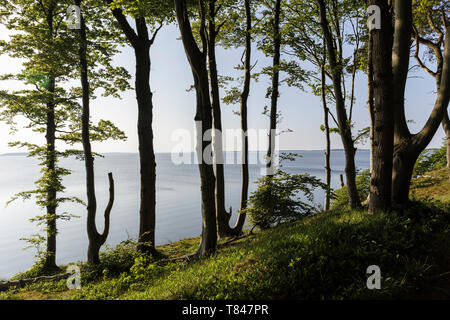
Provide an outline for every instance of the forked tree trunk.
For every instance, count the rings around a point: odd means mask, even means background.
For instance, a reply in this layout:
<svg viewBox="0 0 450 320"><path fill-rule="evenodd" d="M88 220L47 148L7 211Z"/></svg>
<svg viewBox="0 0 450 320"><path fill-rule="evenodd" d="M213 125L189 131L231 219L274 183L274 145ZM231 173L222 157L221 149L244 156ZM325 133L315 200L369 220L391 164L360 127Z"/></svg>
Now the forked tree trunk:
<svg viewBox="0 0 450 320"><path fill-rule="evenodd" d="M373 123L371 144L372 167L370 183L369 213L383 212L390 209L391 199L392 175L393 147L393 136L394 116L392 106L392 78L391 63L392 34L391 17L387 0L370 0L369 5L377 5L381 10L381 29L371 31L371 48L369 48L372 60L370 63L373 69L373 79L371 79L373 87L373 104L370 104Z"/></svg>
<svg viewBox="0 0 450 320"><path fill-rule="evenodd" d="M99 250L106 240L109 232L110 220L110 215L114 201L114 183L112 173L108 174L109 179L110 193L108 206L105 211L104 231L100 235L96 227L96 219L97 205L95 191L94 158L93 159L90 137L90 87L88 77L87 48L86 29L85 22L82 14L79 33L80 39L79 53L80 69L82 92L82 140L85 160L86 182L87 204L87 230L89 242L87 255L89 264L100 264L99 254ZM82 0L76 0L75 5L80 6Z"/></svg>
<svg viewBox="0 0 450 320"><path fill-rule="evenodd" d="M393 70L395 120L394 135L394 154L392 184L392 200L397 205L403 205L409 201L409 191L414 165L422 151L426 148L435 134L445 115L449 102L450 94L450 26L447 25L445 33L444 54L440 54L440 47L437 53L437 57L442 56L442 69L438 68L439 70L436 75L438 93L434 107L431 114L422 130L413 135L409 131L405 115L404 97L407 77L409 69L409 65L412 29L412 5L411 1L394 1L396 18L394 37L392 70Z"/></svg>
<svg viewBox="0 0 450 320"><path fill-rule="evenodd" d="M189 19L185 0L174 0L176 15L186 56L190 64L194 80L194 84L196 92L196 113L195 117L198 142L197 140L196 151L199 162L200 180L201 184L202 216L202 233L201 242L196 255L199 257L207 256L215 252L217 245L217 231L215 201L215 179L213 167L211 163L205 161L203 156L205 150L209 149L209 142L204 140L205 132L212 130L212 124L211 103L209 95L209 84L206 60L207 56L205 51L207 47L205 23L205 9L201 1L199 2L200 8L200 17L201 21L200 32L204 51L200 50L193 35L191 25Z"/></svg>

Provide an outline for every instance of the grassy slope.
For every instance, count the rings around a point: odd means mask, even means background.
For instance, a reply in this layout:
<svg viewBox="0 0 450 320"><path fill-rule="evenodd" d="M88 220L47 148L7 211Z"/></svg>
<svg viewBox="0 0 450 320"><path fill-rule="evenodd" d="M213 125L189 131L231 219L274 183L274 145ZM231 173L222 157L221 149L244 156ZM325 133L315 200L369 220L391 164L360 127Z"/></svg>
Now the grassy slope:
<svg viewBox="0 0 450 320"><path fill-rule="evenodd" d="M428 197L445 202L450 202L450 182L447 168L443 168L443 169L436 171L428 173L416 179L412 183L411 196L419 199L423 199Z"/></svg>
<svg viewBox="0 0 450 320"><path fill-rule="evenodd" d="M137 257L125 246L103 255L105 263L97 273L87 269L82 290L66 290L65 281L29 285L26 289L14 290L0 294L0 298L9 299L259 299L272 299L295 298L301 299L398 298L450 298L450 278L446 275L450 268L448 259L450 252L450 213L447 207L440 211L427 205L417 204L413 209L400 214L383 214L369 217L365 212L334 212L307 218L290 225L283 225L234 242L225 246L212 258L197 261L172 263L162 266L155 266L145 259ZM412 192L417 198L434 194L437 199L448 200L450 185L442 172L430 173L433 183L415 181ZM178 256L195 251L199 238L194 238L159 247L164 256ZM366 268L374 264L380 266L382 274L382 290L371 291L366 288ZM120 273L121 268L130 268L125 264L136 259L131 271Z"/></svg>

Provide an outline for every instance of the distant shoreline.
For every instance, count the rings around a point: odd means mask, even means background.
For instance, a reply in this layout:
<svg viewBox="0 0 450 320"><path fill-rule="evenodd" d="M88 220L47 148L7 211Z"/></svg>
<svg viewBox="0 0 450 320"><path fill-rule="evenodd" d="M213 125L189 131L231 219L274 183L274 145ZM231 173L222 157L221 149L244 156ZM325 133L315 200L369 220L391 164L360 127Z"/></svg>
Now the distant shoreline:
<svg viewBox="0 0 450 320"><path fill-rule="evenodd" d="M304 152L321 151L325 151L325 149L309 149L307 150L303 149L300 149L296 150L278 150L281 152ZM13 156L26 156L29 154L25 152L21 152L23 153L6 153L0 154L0 157ZM99 153L102 154L138 154L138 152L105 152L103 153ZM251 150L248 152L266 152L266 150ZM155 152L155 154L169 154L172 152ZM339 151L343 152L345 150L343 149L331 149L331 151ZM241 152L241 150L236 150L234 151L223 151L226 152ZM358 149L358 151L369 151L369 149ZM190 153L195 153L195 151L190 151ZM429 148L432 149L434 148Z"/></svg>

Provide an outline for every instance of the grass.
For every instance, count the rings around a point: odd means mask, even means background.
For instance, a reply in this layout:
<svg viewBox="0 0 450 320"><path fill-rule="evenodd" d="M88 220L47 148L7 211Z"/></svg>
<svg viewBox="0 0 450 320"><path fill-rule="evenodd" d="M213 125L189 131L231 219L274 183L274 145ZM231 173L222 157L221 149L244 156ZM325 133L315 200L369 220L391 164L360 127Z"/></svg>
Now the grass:
<svg viewBox="0 0 450 320"><path fill-rule="evenodd" d="M446 200L444 189L450 187L443 171L437 171L413 182L412 194L421 201L412 202L408 208L401 211L371 216L364 211L349 211L335 210L270 229L222 246L214 256L200 260L172 262L158 266L152 258L137 255L134 242L127 241L102 253L102 264L95 269L82 264L82 288L78 290L67 290L65 280L33 284L21 289L13 289L0 294L0 299L216 299L383 299L422 299L427 298L450 299L450 203L428 201L431 190L436 191L435 199ZM195 252L200 238L193 238L158 247L162 257L175 257ZM369 265L377 265L381 268L382 284L381 290L369 290L366 285L367 277L366 270ZM434 179L432 184L427 179Z"/></svg>
<svg viewBox="0 0 450 320"><path fill-rule="evenodd" d="M444 168L436 171L429 172L418 178L412 181L411 190L411 197L418 199L430 198L441 201L446 202L450 202L450 191L449 168Z"/></svg>

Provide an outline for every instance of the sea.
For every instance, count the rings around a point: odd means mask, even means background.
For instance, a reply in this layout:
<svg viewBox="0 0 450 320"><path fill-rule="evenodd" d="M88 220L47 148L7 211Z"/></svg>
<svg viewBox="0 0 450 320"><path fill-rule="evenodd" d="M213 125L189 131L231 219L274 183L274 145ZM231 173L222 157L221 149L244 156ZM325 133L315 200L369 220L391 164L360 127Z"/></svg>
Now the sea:
<svg viewBox="0 0 450 320"><path fill-rule="evenodd" d="M42 227L29 220L44 213L31 198L25 201L17 200L6 206L7 202L18 192L31 190L35 187L34 183L40 176L39 161L24 154L8 154L0 156L0 280L5 280L17 273L28 270L36 260L36 248L27 248L27 242L21 239L37 234L43 234ZM197 164L180 164L171 153L156 153L157 171L156 244L161 245L187 238L195 237L201 235L201 207L199 170ZM139 155L134 153L108 153L95 160L96 192L98 205L97 224L99 231L103 231L103 213L108 201L108 172L113 172L115 183L115 201L111 216L111 223L107 246L112 247L123 241L137 238L139 227L139 197L140 193L139 164ZM62 265L73 262L86 260L88 242L86 228L86 208L82 205L74 203L64 203L58 209L58 214L66 213L77 216L68 221L58 220L57 249L57 264ZM324 150L292 150L282 152L291 152L301 155L296 160L282 163L283 170L290 173L306 173L317 177L325 181ZM225 165L226 206L232 208L232 224L236 219L240 201L241 175L240 154L236 152L227 152L225 158L234 160ZM62 159L60 165L73 172L64 178L63 183L66 188L64 196L86 199L84 163L74 158ZM332 188L340 188L340 174L344 175L345 159L344 150L331 150ZM262 177L264 165L260 160L262 153L250 151L250 192L255 191L257 180ZM360 149L356 155L356 165L359 170L369 169L369 150ZM324 203L324 191L318 189L315 193L314 204L319 207ZM195 158L193 153L191 159Z"/></svg>

